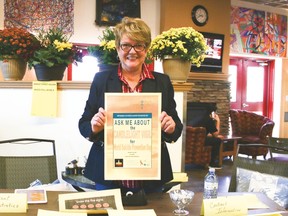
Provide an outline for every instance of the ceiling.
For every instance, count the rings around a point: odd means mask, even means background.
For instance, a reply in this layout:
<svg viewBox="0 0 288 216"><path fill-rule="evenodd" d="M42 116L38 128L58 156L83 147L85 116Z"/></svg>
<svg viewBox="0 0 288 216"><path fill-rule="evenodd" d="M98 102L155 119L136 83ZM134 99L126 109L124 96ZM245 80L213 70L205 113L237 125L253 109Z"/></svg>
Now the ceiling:
<svg viewBox="0 0 288 216"><path fill-rule="evenodd" d="M240 1L253 3L255 4L259 4L265 6L273 7L275 8L284 9L288 10L288 0L242 0Z"/></svg>

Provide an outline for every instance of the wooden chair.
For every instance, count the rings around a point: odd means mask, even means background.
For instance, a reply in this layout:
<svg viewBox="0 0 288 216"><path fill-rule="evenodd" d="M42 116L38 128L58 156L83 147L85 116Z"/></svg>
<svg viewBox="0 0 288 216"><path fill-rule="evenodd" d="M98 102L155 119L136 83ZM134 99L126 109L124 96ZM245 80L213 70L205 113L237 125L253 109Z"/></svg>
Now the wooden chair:
<svg viewBox="0 0 288 216"><path fill-rule="evenodd" d="M57 179L57 168L56 161L55 142L56 141L52 140L29 138L22 138L18 139L4 140L0 141L0 188L8 189L27 188L29 187L31 183L38 179L44 184L51 183Z"/></svg>
<svg viewBox="0 0 288 216"><path fill-rule="evenodd" d="M251 112L244 110L235 109L231 109L229 112L230 118L231 120L232 136L237 137L242 137L238 141L239 144L268 144L267 137L271 137L275 123L270 119L264 116ZM251 158L255 158L258 156L262 155L265 159L268 152L266 148L252 148L250 147L246 149L244 145L239 151L240 154L244 154L253 157Z"/></svg>
<svg viewBox="0 0 288 216"><path fill-rule="evenodd" d="M271 148L270 151L270 158L275 161L284 162L288 163L288 142L288 138L284 138L268 137L268 145L270 146L277 147L275 148ZM278 147L282 148L287 149L287 151L284 151L278 148Z"/></svg>
<svg viewBox="0 0 288 216"><path fill-rule="evenodd" d="M187 126L186 129L186 138L185 159L185 164L191 164L200 165L206 167L208 167L211 160L211 153L212 147L210 146L205 146L205 140L207 135L206 133L206 129L203 127L195 127Z"/></svg>

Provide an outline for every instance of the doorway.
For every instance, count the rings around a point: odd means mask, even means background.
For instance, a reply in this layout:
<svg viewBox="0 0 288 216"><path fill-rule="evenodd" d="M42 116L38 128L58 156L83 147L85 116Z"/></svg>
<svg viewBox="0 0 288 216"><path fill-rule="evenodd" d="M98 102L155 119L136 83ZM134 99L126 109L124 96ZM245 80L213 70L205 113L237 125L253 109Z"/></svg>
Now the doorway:
<svg viewBox="0 0 288 216"><path fill-rule="evenodd" d="M231 94L230 105L231 109L240 109L254 112L268 117L272 117L273 99L273 74L273 70L270 69L273 68L273 61L262 59L238 58L234 57L230 59L229 70L229 80L231 83Z"/></svg>

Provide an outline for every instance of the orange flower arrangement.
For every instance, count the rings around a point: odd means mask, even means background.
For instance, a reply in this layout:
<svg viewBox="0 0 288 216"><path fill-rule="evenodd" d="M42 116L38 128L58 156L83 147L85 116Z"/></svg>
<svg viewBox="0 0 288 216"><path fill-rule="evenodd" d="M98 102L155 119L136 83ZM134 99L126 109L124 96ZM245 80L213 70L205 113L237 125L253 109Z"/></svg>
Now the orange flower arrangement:
<svg viewBox="0 0 288 216"><path fill-rule="evenodd" d="M20 58L26 61L34 54L35 50L39 48L40 44L39 42L33 34L24 29L13 27L15 28L8 28L1 30L0 31L0 60L5 61L9 59Z"/></svg>

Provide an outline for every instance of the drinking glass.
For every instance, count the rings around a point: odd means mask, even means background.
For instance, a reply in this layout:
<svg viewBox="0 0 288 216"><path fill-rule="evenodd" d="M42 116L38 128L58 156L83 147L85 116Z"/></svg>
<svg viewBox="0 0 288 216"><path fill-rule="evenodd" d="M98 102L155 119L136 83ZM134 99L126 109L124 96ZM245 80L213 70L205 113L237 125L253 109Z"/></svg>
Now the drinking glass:
<svg viewBox="0 0 288 216"><path fill-rule="evenodd" d="M194 196L194 192L189 190L179 189L174 189L176 190L172 190L169 192L170 198L177 207L178 208L173 211L174 215L188 215L189 213L189 211L184 209L191 203Z"/></svg>

